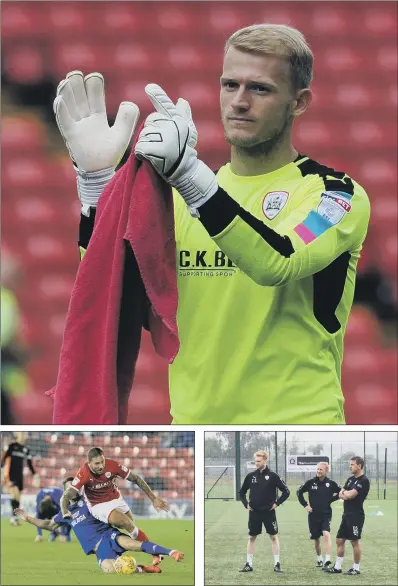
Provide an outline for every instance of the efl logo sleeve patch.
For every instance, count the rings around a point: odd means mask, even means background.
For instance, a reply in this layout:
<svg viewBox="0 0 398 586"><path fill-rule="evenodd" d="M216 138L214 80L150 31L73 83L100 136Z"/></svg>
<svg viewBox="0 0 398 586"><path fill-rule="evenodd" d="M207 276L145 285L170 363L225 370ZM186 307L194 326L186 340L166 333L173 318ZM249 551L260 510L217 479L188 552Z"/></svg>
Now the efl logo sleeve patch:
<svg viewBox="0 0 398 586"><path fill-rule="evenodd" d="M351 209L350 200L352 196L343 192L338 192L328 191L321 194L321 201L316 211L323 217L327 219L334 225L340 222L343 218Z"/></svg>
<svg viewBox="0 0 398 586"><path fill-rule="evenodd" d="M352 196L343 192L335 192L329 191L321 194L321 201L318 206L316 211L311 210L303 222L295 227L294 230L305 244L308 244L320 236L327 230L340 222L351 209L350 200Z"/></svg>

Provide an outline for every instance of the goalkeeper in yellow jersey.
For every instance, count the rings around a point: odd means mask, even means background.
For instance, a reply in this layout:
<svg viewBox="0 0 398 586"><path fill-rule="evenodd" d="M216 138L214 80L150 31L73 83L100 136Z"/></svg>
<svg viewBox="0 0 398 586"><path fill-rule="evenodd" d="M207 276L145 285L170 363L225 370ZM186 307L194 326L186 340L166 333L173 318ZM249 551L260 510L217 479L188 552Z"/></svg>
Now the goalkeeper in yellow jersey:
<svg viewBox="0 0 398 586"><path fill-rule="evenodd" d="M147 118L135 149L136 156L149 161L155 169L174 188L179 304L177 315L181 348L170 370L171 413L176 424L344 424L344 400L341 384L343 338L353 300L356 269L368 225L370 210L368 197L362 187L341 170L337 171L296 151L292 143L293 122L310 107L313 55L301 32L284 25L252 25L233 34L226 43L220 90L221 117L227 142L231 145L231 160L215 173L196 155L197 135L188 103L180 98L175 105L160 87L151 83L145 90L156 111ZM103 79L100 74L84 75L74 71L61 82L54 106L58 124L74 161L82 210L80 245L87 247L94 221L96 203L129 142L138 118L138 108L125 102L112 130L107 125Z"/></svg>

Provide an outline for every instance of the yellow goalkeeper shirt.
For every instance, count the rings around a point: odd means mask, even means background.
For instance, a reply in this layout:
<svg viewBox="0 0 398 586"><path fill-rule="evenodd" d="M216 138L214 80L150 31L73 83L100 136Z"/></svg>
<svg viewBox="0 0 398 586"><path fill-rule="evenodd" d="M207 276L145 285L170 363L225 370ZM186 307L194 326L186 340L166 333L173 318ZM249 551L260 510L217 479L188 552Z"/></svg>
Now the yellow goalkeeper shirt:
<svg viewBox="0 0 398 586"><path fill-rule="evenodd" d="M300 155L296 161L268 174L250 177L234 175L228 163L217 172L218 192L200 208L200 220L192 218L185 202L175 193L175 209L179 303L177 316L181 344L179 354L170 368L171 413L175 424L344 424L344 401L341 386L341 366L343 354L343 338L353 300L356 268L368 225L370 210L369 201L364 189L344 173L336 171Z"/></svg>

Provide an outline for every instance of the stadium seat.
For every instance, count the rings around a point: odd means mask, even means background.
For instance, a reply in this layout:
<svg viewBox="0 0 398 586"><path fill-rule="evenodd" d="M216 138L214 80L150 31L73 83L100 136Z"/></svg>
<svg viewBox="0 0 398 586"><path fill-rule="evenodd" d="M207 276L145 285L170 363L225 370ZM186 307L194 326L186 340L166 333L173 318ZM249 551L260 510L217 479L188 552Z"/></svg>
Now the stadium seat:
<svg viewBox="0 0 398 586"><path fill-rule="evenodd" d="M354 306L349 317L345 337L345 343L351 347L363 345L373 346L380 343L380 326L375 316L366 307Z"/></svg>
<svg viewBox="0 0 398 586"><path fill-rule="evenodd" d="M391 234L384 240L379 243L379 256L381 268L392 278L392 284L397 287L398 257L398 244L397 233Z"/></svg>
<svg viewBox="0 0 398 586"><path fill-rule="evenodd" d="M174 44L166 53L166 59L165 66L168 66L178 72L180 76L183 71L189 71L190 75L194 70L203 70L204 67L211 67L211 62L207 61L205 56L202 52L198 51L196 46L193 44Z"/></svg>
<svg viewBox="0 0 398 586"><path fill-rule="evenodd" d="M4 2L1 7L1 25L2 41L6 41L10 39L22 38L26 39L35 38L42 38L45 34L47 30L47 22L45 18L46 10L41 2Z"/></svg>
<svg viewBox="0 0 398 586"><path fill-rule="evenodd" d="M105 3L97 4L94 19L97 30L100 30L102 35L114 39L123 37L130 38L137 35L142 29L144 19L140 17L140 10L130 3L114 1L112 4Z"/></svg>
<svg viewBox="0 0 398 586"><path fill-rule="evenodd" d="M208 25L215 35L225 39L236 30L242 27L242 20L244 17L242 6L235 3L224 3L216 2L211 4L208 13ZM246 19L250 16L246 15Z"/></svg>
<svg viewBox="0 0 398 586"><path fill-rule="evenodd" d="M351 346L346 350L345 355L343 371L343 378L344 384L349 382L351 386L365 384L378 384L383 385L392 393L396 392L397 388L397 360L395 355L396 349L389 350L380 346L372 346L365 342L363 346Z"/></svg>
<svg viewBox="0 0 398 586"><path fill-rule="evenodd" d="M365 35L373 35L379 38L380 36L384 38L389 37L396 40L397 28L396 14L394 19L394 11L386 10L382 7L377 6L377 4L373 4L368 7L364 4L363 24L363 28Z"/></svg>
<svg viewBox="0 0 398 586"><path fill-rule="evenodd" d="M351 22L347 18L347 11L343 5L332 5L329 3L323 3L326 5L317 4L312 11L310 23L317 35L327 34L325 35L333 35L334 38L343 39L347 32Z"/></svg>
<svg viewBox="0 0 398 586"><path fill-rule="evenodd" d="M356 386L347 398L345 406L346 420L347 424L353 425L358 424L364 425L369 424L386 424L397 425L398 421L397 410L397 398L396 391L392 391L381 384L372 382L368 383L365 382Z"/></svg>
<svg viewBox="0 0 398 586"><path fill-rule="evenodd" d="M43 392L42 391L25 394L27 395L15 396L12 399L12 405L14 416L17 421L29 421L31 425L43 424L43 421L51 421L52 417L52 408L53 410L52 400L45 396Z"/></svg>
<svg viewBox="0 0 398 586"><path fill-rule="evenodd" d="M95 71L99 71L105 73L109 70L110 66L108 54L105 48L97 42L92 42L78 38L78 39L71 41L54 42L52 49L52 70L55 77L60 80L64 78L67 73L73 70L80 70L85 74Z"/></svg>
<svg viewBox="0 0 398 586"><path fill-rule="evenodd" d="M47 143L47 134L45 126L41 122L39 118L27 115L16 115L12 116L4 116L2 122L2 135L1 139L3 152L11 152L14 156L19 153L26 151L39 151L43 150Z"/></svg>
<svg viewBox="0 0 398 586"><path fill-rule="evenodd" d="M211 150L226 150L226 143L221 123L211 122L203 119L195 122L198 133L198 148L208 151Z"/></svg>
<svg viewBox="0 0 398 586"><path fill-rule="evenodd" d="M200 81L198 82L189 82L180 84L178 91L178 95L185 98L190 103L193 113L193 118L200 117L205 118L211 115L215 117L220 110L219 101L219 90L218 86Z"/></svg>
<svg viewBox="0 0 398 586"><path fill-rule="evenodd" d="M173 35L178 34L178 36L186 35L190 36L195 35L198 25L196 15L194 10L187 10L183 4L172 2L169 2L158 5L156 12L156 22L159 29L167 33L167 35Z"/></svg>
<svg viewBox="0 0 398 586"><path fill-rule="evenodd" d="M3 70L11 82L23 85L33 84L45 77L47 68L45 56L45 45L37 46L33 44L25 45L21 45L10 47L7 52L3 57Z"/></svg>
<svg viewBox="0 0 398 586"><path fill-rule="evenodd" d="M365 159L360 168L360 175L365 183L370 185L373 188L377 188L379 192L381 189L384 194L389 194L396 184L397 178L396 165L392 159L393 153L390 152L389 156L381 158L377 156L371 159Z"/></svg>
<svg viewBox="0 0 398 586"><path fill-rule="evenodd" d="M92 34L91 26L92 26L91 18L93 13L95 13L95 6L88 2L71 1L69 2L57 2L53 3L48 6L48 33L53 37L55 41L61 37L64 39L80 39L84 35L88 35Z"/></svg>

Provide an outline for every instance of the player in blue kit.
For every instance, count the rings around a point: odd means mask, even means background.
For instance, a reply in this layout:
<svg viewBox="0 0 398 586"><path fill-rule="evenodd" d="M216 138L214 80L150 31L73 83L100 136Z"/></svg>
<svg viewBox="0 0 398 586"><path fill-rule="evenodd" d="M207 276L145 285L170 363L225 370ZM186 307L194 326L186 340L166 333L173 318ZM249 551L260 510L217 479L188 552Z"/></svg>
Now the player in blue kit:
<svg viewBox="0 0 398 586"><path fill-rule="evenodd" d="M36 497L36 517L42 520L51 519L60 511L60 499L63 493L63 489L56 487L47 487L49 488L44 488L39 491ZM53 542L59 535L59 540L70 542L71 540L71 534L70 536L71 529L68 525L64 524L59 529L52 531L48 541ZM37 527L37 535L35 541L40 543L43 539L41 527Z"/></svg>
<svg viewBox="0 0 398 586"><path fill-rule="evenodd" d="M60 510L52 519L43 520L28 516L23 509L16 509L14 513L32 525L51 531L66 524L72 528L83 550L86 555L96 554L101 570L107 573L116 573L115 561L126 551L144 552L150 555L154 554L172 557L176 562L182 562L184 554L176 550L172 550L148 541L141 542L133 539L92 516L85 502L79 495L74 501L70 501L68 508L71 517L64 518ZM138 565L136 571L140 573L161 573L159 566L146 566ZM70 486L73 476L64 481L64 491Z"/></svg>

